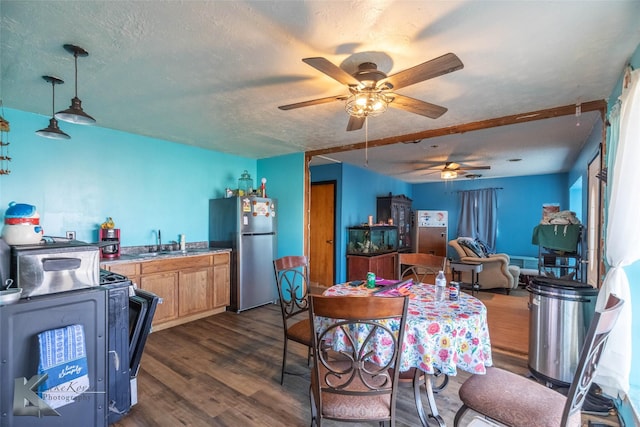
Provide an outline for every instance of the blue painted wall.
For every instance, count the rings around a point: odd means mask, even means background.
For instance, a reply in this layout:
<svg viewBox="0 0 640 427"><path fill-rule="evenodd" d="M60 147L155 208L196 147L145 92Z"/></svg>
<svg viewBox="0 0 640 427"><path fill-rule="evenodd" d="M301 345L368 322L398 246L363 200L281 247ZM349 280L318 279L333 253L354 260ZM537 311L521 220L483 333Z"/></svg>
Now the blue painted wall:
<svg viewBox="0 0 640 427"><path fill-rule="evenodd" d="M61 123L61 127L73 137L69 140L52 140L37 136L34 132L46 126L50 118L39 115L6 108L3 115L10 123L10 174L0 177L0 219L11 201L30 203L37 207L46 236L64 236L66 231L76 231L79 240L96 242L98 226L108 215L113 218L121 232L123 246L151 245L156 243L155 230L162 229L163 241L177 240L179 234L184 233L188 242L208 241L208 199L223 196L226 187L236 188L241 173L246 169L257 184L263 175L268 179L269 196L278 198L286 225L279 237L285 240L277 245L280 249L300 253L303 239L302 203L304 166L303 154L256 160L93 126L84 126Z"/></svg>
<svg viewBox="0 0 640 427"><path fill-rule="evenodd" d="M304 223L304 210L300 207L304 206L304 174L305 170L304 153L297 153L293 154L258 160L257 165L257 174L255 182L259 186L262 177L267 177L267 196L277 199L278 246L277 251L279 257L287 255L304 255L304 241L303 233Z"/></svg>
<svg viewBox="0 0 640 427"><path fill-rule="evenodd" d="M562 209L568 209L567 174L546 175L474 180L457 180L413 185L413 209L421 209L447 210L449 214L448 241L457 237L457 227L460 205L459 191L487 188L499 188L498 193L498 229L495 252L524 256L538 256L538 247L531 244L532 229L539 223L542 216L542 205L546 203L559 203ZM449 247L448 255L455 258L455 251Z"/></svg>
<svg viewBox="0 0 640 427"><path fill-rule="evenodd" d="M337 183L336 198L336 282L346 281L347 274L346 269L346 250L348 238L347 227L359 225L368 221L368 216L372 215L376 221L376 197L381 196L387 196L390 192L394 195L403 194L411 199L411 184L373 172L365 168L344 164L330 164L311 167L311 182L318 182L335 180Z"/></svg>

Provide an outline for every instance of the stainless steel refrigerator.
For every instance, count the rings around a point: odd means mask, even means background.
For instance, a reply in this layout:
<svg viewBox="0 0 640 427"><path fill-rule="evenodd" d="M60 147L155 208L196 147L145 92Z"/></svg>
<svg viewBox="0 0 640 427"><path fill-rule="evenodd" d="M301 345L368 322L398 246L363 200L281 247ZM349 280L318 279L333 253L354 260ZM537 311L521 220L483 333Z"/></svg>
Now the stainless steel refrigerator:
<svg viewBox="0 0 640 427"><path fill-rule="evenodd" d="M276 257L276 211L274 199L252 196L234 197L210 200L209 211L209 242L211 247L224 247L232 249L231 266L231 310L239 312L277 301L278 297L273 268L273 261Z"/></svg>

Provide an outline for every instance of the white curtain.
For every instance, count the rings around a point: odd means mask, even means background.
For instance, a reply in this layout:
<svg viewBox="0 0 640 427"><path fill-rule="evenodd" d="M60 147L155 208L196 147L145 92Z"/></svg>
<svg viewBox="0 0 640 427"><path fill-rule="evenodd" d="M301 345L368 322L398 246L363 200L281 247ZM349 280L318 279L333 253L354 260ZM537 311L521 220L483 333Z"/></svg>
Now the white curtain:
<svg viewBox="0 0 640 427"><path fill-rule="evenodd" d="M636 188L640 182L640 118L640 97L639 70L632 71L627 70L620 100L618 143L610 141L616 148L612 151L614 158L609 160L608 186L610 186L610 197L607 211L606 238L606 259L609 267L599 294L596 306L599 311L603 308L609 293L614 293L625 301L622 312L612 332L602 357L595 381L607 395L621 398L628 394L631 365L631 318L632 314L629 282L623 268L640 259L640 229L637 218L637 208L640 204L640 191Z"/></svg>

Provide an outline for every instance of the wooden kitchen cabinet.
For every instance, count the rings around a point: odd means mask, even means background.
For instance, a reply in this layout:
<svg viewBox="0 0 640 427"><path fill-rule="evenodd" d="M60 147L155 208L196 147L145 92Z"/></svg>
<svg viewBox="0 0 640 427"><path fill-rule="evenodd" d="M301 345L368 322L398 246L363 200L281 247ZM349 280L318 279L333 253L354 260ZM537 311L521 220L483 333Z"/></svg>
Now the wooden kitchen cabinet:
<svg viewBox="0 0 640 427"><path fill-rule="evenodd" d="M211 268L205 268L203 269L195 269L179 272L178 281L178 310L179 316L184 316L204 311L212 308Z"/></svg>
<svg viewBox="0 0 640 427"><path fill-rule="evenodd" d="M230 303L230 260L229 253L222 254L218 254L214 255L213 276L214 287L213 288L213 307L215 308L228 306Z"/></svg>
<svg viewBox="0 0 640 427"><path fill-rule="evenodd" d="M146 290L153 293L161 298L162 303L157 305L153 321L154 326L164 322L176 319L178 316L178 272L168 272L166 273L159 273L142 276L139 284L141 289Z"/></svg>
<svg viewBox="0 0 640 427"><path fill-rule="evenodd" d="M145 261L126 263L105 263L101 267L110 271L124 275L141 288L157 295L162 299L162 303L157 306L153 322L154 330L162 329L225 311L226 307L230 304L230 256L228 252L211 254L170 257Z"/></svg>

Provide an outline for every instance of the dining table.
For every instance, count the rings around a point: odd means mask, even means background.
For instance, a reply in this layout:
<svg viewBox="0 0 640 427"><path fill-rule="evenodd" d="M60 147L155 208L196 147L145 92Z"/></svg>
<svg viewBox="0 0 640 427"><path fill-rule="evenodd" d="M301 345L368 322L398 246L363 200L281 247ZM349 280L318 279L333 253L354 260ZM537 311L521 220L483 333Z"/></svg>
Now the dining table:
<svg viewBox="0 0 640 427"><path fill-rule="evenodd" d="M455 376L459 369L475 374L484 375L487 367L493 365L486 307L480 300L464 292L459 292L456 300L450 300L436 301L435 285L425 283L412 283L404 284L401 289L395 289L393 285L398 282L378 279L378 286L372 290L365 285L354 286L353 282L334 285L323 292L324 296L394 296L399 294L408 295L409 301L400 364L400 375L413 371L414 396L419 417L423 426L428 426L428 421L423 408L420 396L422 383L424 384L430 409L429 417L434 419L441 427L446 425L438 412L434 395L434 377L445 375L444 387L449 376ZM375 343L377 357L384 359L385 342ZM342 341L337 338L334 342L334 349L339 351Z"/></svg>

